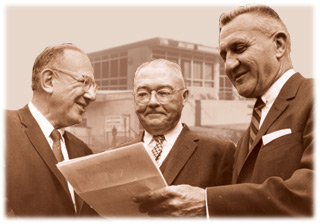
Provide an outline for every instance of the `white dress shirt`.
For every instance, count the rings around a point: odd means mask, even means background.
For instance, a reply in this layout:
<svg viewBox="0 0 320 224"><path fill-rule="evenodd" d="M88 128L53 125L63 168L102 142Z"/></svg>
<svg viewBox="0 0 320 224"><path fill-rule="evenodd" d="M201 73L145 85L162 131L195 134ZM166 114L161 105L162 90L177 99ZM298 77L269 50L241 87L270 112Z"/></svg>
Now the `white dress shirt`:
<svg viewBox="0 0 320 224"><path fill-rule="evenodd" d="M261 118L260 122L259 127L260 128L267 115L275 100L279 94L282 88L288 80L295 72L293 69L289 69L275 82L272 85L261 98L266 105L266 106L262 108L261 113Z"/></svg>
<svg viewBox="0 0 320 224"><path fill-rule="evenodd" d="M171 150L174 144L181 132L183 128L183 126L181 120L182 119L180 119L175 128L174 128L164 135L165 139L163 142L163 147L162 152L158 161L158 162L159 168ZM149 149L149 154L150 152L152 156L152 150L156 144L156 143L153 139L152 135L146 131L145 130L143 141L146 148Z"/></svg>
<svg viewBox="0 0 320 224"><path fill-rule="evenodd" d="M41 129L51 148L52 150L53 142L53 141L50 136L54 128L52 125L38 109L34 106L32 102L29 102L28 105L30 111L32 115L35 119L39 125ZM62 153L64 158L64 161L69 160L69 158L66 146L65 141L63 137L64 129L59 129L58 131L60 132L61 136L61 141L60 139ZM76 209L75 202L74 190L73 189L69 182L68 183L69 190L74 204L75 209Z"/></svg>

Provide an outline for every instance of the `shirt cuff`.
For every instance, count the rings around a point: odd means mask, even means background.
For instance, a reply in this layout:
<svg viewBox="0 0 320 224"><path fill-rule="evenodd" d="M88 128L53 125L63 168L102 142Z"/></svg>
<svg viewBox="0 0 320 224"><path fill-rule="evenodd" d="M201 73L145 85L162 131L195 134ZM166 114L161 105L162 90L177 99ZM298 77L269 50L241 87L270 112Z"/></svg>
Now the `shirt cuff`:
<svg viewBox="0 0 320 224"><path fill-rule="evenodd" d="M205 190L205 196L206 210L206 217L209 221L210 216L209 218L209 213L207 199L207 187Z"/></svg>

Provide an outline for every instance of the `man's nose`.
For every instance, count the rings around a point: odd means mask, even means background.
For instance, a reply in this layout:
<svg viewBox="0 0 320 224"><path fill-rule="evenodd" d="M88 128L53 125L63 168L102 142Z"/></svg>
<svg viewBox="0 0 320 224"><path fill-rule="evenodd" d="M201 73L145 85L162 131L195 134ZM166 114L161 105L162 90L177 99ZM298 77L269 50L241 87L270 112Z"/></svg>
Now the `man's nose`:
<svg viewBox="0 0 320 224"><path fill-rule="evenodd" d="M148 103L149 106L155 106L160 104L156 96L156 91L151 91L150 95L150 99Z"/></svg>
<svg viewBox="0 0 320 224"><path fill-rule="evenodd" d="M234 68L238 67L240 63L236 55L228 55L226 58L225 64L226 70L227 72L228 70L228 72L233 70Z"/></svg>
<svg viewBox="0 0 320 224"><path fill-rule="evenodd" d="M84 96L85 98L90 100L91 102L96 100L96 90L94 86L91 86L84 94Z"/></svg>

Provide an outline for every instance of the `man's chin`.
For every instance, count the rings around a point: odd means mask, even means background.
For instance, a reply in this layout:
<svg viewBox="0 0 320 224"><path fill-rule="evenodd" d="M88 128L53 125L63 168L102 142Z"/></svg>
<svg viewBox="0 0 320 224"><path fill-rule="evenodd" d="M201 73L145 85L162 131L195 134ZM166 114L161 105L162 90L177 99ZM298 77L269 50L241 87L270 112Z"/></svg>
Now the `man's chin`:
<svg viewBox="0 0 320 224"><path fill-rule="evenodd" d="M82 116L78 115L74 116L72 118L68 119L67 123L70 124L68 126L76 125L82 122L83 118L82 120Z"/></svg>
<svg viewBox="0 0 320 224"><path fill-rule="evenodd" d="M145 128L149 133L154 135L159 134L163 134L162 132L167 129L167 128L164 122L151 122L153 123L148 123L146 124L146 128Z"/></svg>
<svg viewBox="0 0 320 224"><path fill-rule="evenodd" d="M254 92L251 90L243 87L239 87L238 89L237 87L237 90L239 94L240 95L247 98L254 98L255 96L254 97Z"/></svg>

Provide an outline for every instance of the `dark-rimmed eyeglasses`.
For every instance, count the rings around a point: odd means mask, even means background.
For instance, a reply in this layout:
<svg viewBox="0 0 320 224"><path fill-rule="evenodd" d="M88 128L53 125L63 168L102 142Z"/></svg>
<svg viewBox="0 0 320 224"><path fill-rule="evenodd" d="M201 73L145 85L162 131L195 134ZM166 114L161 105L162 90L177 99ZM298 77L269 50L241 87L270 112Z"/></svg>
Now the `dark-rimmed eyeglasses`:
<svg viewBox="0 0 320 224"><path fill-rule="evenodd" d="M168 89L150 90L140 90L132 94L136 97L135 98L136 102L140 104L146 104L150 101L151 97L152 91L155 91L155 95L158 101L163 104L169 102L172 98L173 95L180 91L185 90L184 88L182 89L172 89L174 90Z"/></svg>

